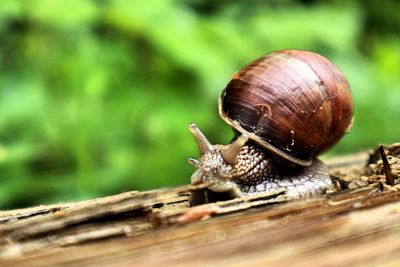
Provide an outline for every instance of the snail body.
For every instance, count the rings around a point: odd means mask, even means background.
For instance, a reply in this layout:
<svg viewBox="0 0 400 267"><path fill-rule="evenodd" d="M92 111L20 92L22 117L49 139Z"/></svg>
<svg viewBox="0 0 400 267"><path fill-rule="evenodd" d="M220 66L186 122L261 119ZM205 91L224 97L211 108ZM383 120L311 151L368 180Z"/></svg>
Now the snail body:
<svg viewBox="0 0 400 267"><path fill-rule="evenodd" d="M284 188L288 197L297 198L320 195L332 185L328 170L324 163L317 159L317 155L331 148L351 128L353 116L353 102L348 83L345 77L335 65L321 55L312 52L299 50L281 50L266 55L256 60L234 74L231 80L221 94L219 101L219 113L222 119L234 129L235 135L234 141L227 145L212 145L193 123L189 127L199 146L201 157L197 160L190 158L189 162L197 168L191 179L192 183L213 181L208 189L214 192L226 192L233 197L239 197Z"/></svg>

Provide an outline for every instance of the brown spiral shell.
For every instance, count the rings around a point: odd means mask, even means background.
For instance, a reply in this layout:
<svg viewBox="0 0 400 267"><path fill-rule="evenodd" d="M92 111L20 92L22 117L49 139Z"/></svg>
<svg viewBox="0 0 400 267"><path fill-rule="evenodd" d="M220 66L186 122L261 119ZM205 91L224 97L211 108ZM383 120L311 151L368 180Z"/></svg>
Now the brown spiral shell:
<svg viewBox="0 0 400 267"><path fill-rule="evenodd" d="M353 115L353 101L348 82L340 70L332 63L324 57L313 52L298 50L281 50L266 55L256 60L234 74L231 80L220 96L219 107L220 116L230 125L240 132L245 133L255 142L272 152L292 162L305 166L311 164L312 159L318 154L332 147L351 127Z"/></svg>

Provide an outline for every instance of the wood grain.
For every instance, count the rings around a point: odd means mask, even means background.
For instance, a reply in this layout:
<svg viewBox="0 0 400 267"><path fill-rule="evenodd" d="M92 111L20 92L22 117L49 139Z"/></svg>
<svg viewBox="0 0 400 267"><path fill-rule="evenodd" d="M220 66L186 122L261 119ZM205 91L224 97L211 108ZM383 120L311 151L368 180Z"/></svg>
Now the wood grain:
<svg viewBox="0 0 400 267"><path fill-rule="evenodd" d="M202 189L207 185L187 185L179 187L141 192L128 192L118 195L81 202L34 207L26 209L0 212L0 266L7 266L176 266L353 266L400 266L400 193L397 186L384 185L384 174L380 174L381 163L377 160L370 165L380 171L368 174L368 185L332 193L319 198L289 202L283 196L281 191L250 197L217 202L193 207L188 206L189 191ZM365 163L369 158L368 153L352 157L357 160L351 161L347 157L330 160L331 172L343 179L361 178L367 174ZM393 169L397 171L393 154L388 149Z"/></svg>

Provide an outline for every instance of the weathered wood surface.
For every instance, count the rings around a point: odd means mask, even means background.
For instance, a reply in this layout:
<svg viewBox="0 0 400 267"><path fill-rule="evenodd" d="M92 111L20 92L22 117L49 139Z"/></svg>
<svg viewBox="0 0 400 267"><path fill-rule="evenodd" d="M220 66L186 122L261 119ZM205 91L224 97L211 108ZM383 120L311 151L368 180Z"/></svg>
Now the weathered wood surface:
<svg viewBox="0 0 400 267"><path fill-rule="evenodd" d="M188 206L189 191L205 187L192 185L144 192L127 192L123 194L81 202L60 204L0 212L0 266L203 266L292 266L400 266L400 192L397 185L387 186L384 164L381 160L373 159L369 168L365 168L366 161L372 159L366 152L356 156L329 160L332 174L345 180L349 188L316 199L288 202L279 191L256 197L217 202L193 207ZM397 145L394 149L387 149L388 161L397 184L399 179Z"/></svg>

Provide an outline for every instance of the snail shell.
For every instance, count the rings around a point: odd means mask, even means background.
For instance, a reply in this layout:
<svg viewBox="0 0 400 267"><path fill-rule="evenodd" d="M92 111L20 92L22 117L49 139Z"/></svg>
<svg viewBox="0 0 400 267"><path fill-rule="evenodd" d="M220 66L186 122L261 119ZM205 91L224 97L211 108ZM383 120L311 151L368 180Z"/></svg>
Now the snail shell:
<svg viewBox="0 0 400 267"><path fill-rule="evenodd" d="M340 70L332 63L321 55L312 52L299 50L280 50L264 56L256 60L234 74L231 80L221 94L219 102L219 111L221 118L239 132L246 135L258 144L274 154L299 165L306 166L311 164L316 155L332 147L351 128L353 117L353 101L348 82Z"/></svg>

